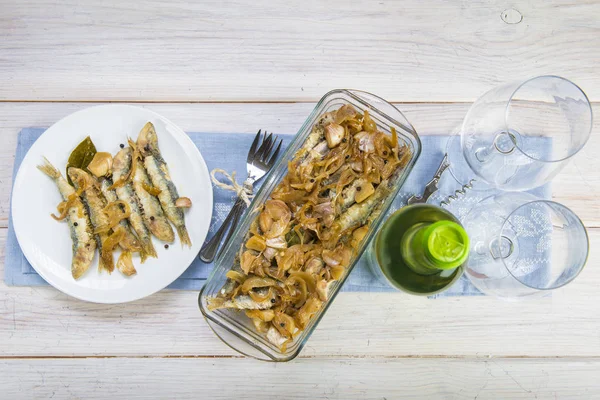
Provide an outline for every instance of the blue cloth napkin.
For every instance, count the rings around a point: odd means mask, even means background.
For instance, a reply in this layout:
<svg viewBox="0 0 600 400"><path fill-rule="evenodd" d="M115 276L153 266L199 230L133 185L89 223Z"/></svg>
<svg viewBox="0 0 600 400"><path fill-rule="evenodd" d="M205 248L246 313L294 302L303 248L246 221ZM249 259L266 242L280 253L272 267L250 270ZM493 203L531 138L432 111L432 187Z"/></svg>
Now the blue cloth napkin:
<svg viewBox="0 0 600 400"><path fill-rule="evenodd" d="M200 150L209 169L220 168L230 171L237 171L240 181L244 179L246 167L245 161L248 150L255 134L197 133L193 132L188 135ZM408 197L415 193L420 194L437 169L446 151L447 135L439 136L421 136L422 152L418 161L395 200L390 213L406 204ZM5 273L5 283L10 286L34 286L47 284L35 271L27 261L18 244L10 218L9 228L6 246ZM363 256L343 286L342 291L386 292L395 290L380 281L371 273ZM172 289L199 290L205 282L213 266L196 259L182 275L168 287ZM214 197L213 216L207 239L214 235L231 208L235 199L233 192L215 188ZM14 164L13 179L25 155L31 146L44 131L44 128L25 128L19 134ZM490 191L472 191L451 205L450 210L459 215L469 208L464 204L473 204L497 191ZM437 296L476 295L481 293L463 276L453 287ZM446 172L440 186L440 191L430 198L430 202L437 204L445 196L461 186ZM548 185L532 192L542 198L549 198L550 192ZM280 135L283 139L283 146L287 146L294 135Z"/></svg>

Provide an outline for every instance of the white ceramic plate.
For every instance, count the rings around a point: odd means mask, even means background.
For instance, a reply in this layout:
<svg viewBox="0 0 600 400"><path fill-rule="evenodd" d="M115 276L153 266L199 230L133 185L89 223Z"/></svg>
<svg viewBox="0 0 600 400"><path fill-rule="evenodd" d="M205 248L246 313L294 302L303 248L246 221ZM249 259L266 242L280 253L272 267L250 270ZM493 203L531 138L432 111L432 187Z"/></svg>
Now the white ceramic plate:
<svg viewBox="0 0 600 400"><path fill-rule="evenodd" d="M198 254L207 234L212 214L212 187L206 165L198 149L184 132L170 121L155 113L145 109L126 105L105 105L82 110L64 118L45 131L33 145L23 160L15 180L12 198L12 216L16 235L24 255L39 274L50 284L67 294L82 300L101 303L118 303L136 300L155 293L170 284L184 272ZM50 217L62 199L54 182L36 168L41 163L44 156L64 174L67 161L72 149L89 135L99 151L118 153L120 143L126 144L128 135L135 141L139 132L148 120L155 125L162 154L168 165L171 176L181 196L189 197L194 205L184 213L193 247L182 247L178 239L166 249L160 240L153 239L159 258L149 258L144 264L140 264L139 257L133 256L137 274L131 277L124 277L117 269L111 274L98 271L97 264L98 254L87 272L77 282L71 275L72 243L67 222L57 222Z"/></svg>

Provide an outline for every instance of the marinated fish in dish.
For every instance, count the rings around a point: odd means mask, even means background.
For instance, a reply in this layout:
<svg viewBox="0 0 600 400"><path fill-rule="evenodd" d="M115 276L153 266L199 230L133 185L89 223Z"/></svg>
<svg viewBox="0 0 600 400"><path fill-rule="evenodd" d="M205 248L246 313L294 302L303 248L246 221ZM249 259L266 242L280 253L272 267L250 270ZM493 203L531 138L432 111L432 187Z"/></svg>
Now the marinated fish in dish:
<svg viewBox="0 0 600 400"><path fill-rule="evenodd" d="M183 245L191 246L191 241L185 223L183 210L175 205L180 197L177 190L170 176L167 165L161 154L158 145L158 140L154 125L149 121L139 134L137 141L137 146L144 159L144 165L154 187L160 191L157 196L166 216L176 229Z"/></svg>
<svg viewBox="0 0 600 400"><path fill-rule="evenodd" d="M233 267L227 274L227 281L217 296L209 299L209 309L243 310L252 321L256 329L273 344L283 350L311 321L329 299L331 288L344 277L373 222L379 215L383 205L393 191L398 179L411 159L411 151L391 127L391 135L380 131L368 112L360 113L349 104L322 115L301 147L288 164L288 173L272 192L252 224Z"/></svg>
<svg viewBox="0 0 600 400"><path fill-rule="evenodd" d="M141 255L143 261L147 257L157 257L156 251L152 243L151 236L149 231L144 223L142 215L144 211L139 205L139 201L130 182L127 182L116 187L115 191L119 200L121 200L128 204L131 210L129 218L129 222L136 234L142 248L143 253ZM133 150L129 147L125 147L116 154L113 160L113 181L116 182L128 175L132 166L132 160Z"/></svg>
<svg viewBox="0 0 600 400"><path fill-rule="evenodd" d="M64 215L68 223L73 244L72 249L73 255L71 267L71 272L74 279L79 279L88 269L91 264L95 254L96 246L96 242L88 213L79 197L79 195L56 168L45 158L44 163L38 166L38 169L55 181L64 200L59 206L59 212Z"/></svg>
<svg viewBox="0 0 600 400"><path fill-rule="evenodd" d="M72 167L68 167L68 174L76 189L81 189L82 193L81 198L88 211L92 225L96 234L97 246L100 256L98 266L99 271L105 270L111 274L114 269L114 261L112 251L103 251L103 244L108 237L109 231L98 231L98 229L109 224L108 216L104 211L107 204L106 200L100 189L98 182L88 173L78 168Z"/></svg>
<svg viewBox="0 0 600 400"><path fill-rule="evenodd" d="M174 232L167 218L164 213L159 201L151 192L156 191L157 196L161 191L153 187L144 167L139 162L132 177L132 183L135 193L139 200L140 209L143 210L142 216L145 224L152 234L160 240L171 243L174 241Z"/></svg>
<svg viewBox="0 0 600 400"><path fill-rule="evenodd" d="M121 144L121 150L113 157L109 152L98 152L92 140L88 135L69 155L66 178L45 159L39 169L55 181L64 199L57 207L59 216L52 214L53 218L59 221L65 219L69 221L73 243L73 257L72 274L76 280L87 270L95 255L95 249L99 250L98 270L112 272L116 268L127 277L137 273L132 255L138 252L142 263L149 257L158 257L152 241L152 235L163 242L172 243L176 237L171 222L175 225L183 244L192 246L185 224L183 210L192 206L192 200L186 197L179 197L168 172L167 166L158 147L157 135L153 125L149 122L141 130L137 143L128 138L128 146ZM115 264L114 251L119 248L121 252ZM151 168L152 174L148 174L144 162ZM242 297L241 304L246 304Z"/></svg>
<svg viewBox="0 0 600 400"><path fill-rule="evenodd" d="M139 252L143 259L143 250L139 241L135 235L131 230L131 228L127 218L119 220L119 225L123 230L123 238L119 244L122 248L124 250L131 252ZM117 203L118 199L114 189L109 188L114 184L109 178L104 178L101 180L100 187L102 192L106 199L110 203Z"/></svg>

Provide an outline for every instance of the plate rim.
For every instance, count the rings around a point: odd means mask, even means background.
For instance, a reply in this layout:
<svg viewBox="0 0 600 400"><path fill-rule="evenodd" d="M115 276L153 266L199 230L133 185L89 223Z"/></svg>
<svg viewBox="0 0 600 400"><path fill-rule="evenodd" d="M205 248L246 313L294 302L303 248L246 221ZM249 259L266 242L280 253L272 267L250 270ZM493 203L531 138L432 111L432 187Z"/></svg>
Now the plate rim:
<svg viewBox="0 0 600 400"><path fill-rule="evenodd" d="M210 190L207 190L206 196L211 207L209 208L205 235L200 238L202 243L206 240L212 219L214 198L213 188L211 182L210 175L206 162L199 149L184 130L167 118L160 114L152 110L142 107L126 104L100 104L75 111L61 118L48 127L34 142L22 159L12 184L11 197L10 202L11 220L14 232L21 251L36 273L42 277L46 283L63 293L73 298L83 301L99 304L120 304L127 303L139 300L155 294L164 289L180 277L189 267L197 255L194 255L187 267L181 270L180 274L175 276L173 279L160 285L156 290L140 295L129 296L127 295L115 299L109 298L97 299L99 298L87 298L70 292L69 289L63 286L60 280L56 280L39 270L31 260L27 250L23 250L21 244L23 232L17 228L18 224L15 223L14 215L13 211L15 198L14 193L18 183L23 179L23 167L27 158L34 147L39 144L39 139L43 137L51 128L79 113L86 112L98 109L133 109L147 113L164 122L172 127L174 131L170 133L176 136L176 139L183 141L182 145L188 145L192 149L191 152L197 159L191 162L197 162Z"/></svg>

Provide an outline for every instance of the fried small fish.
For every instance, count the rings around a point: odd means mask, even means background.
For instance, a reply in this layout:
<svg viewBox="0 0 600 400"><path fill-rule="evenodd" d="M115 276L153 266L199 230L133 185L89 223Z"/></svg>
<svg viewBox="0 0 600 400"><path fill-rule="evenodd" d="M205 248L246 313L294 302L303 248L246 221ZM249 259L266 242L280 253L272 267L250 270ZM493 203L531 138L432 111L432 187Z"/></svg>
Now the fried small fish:
<svg viewBox="0 0 600 400"><path fill-rule="evenodd" d="M93 260L95 254L96 246L93 230L87 211L79 198L75 198L72 203L72 207L68 210L67 219L73 244L72 247L73 257L71 267L71 272L74 279L79 279L89 268ZM48 160L44 158L44 163L38 166L38 169L55 181L64 200L67 200L71 195L75 195L75 190L66 180L62 175Z"/></svg>
<svg viewBox="0 0 600 400"><path fill-rule="evenodd" d="M334 232L343 232L349 229L363 225L366 220L367 220L374 209L384 201L391 191L391 189L387 187L387 182L384 181L375 191L375 193L361 203L356 203L350 207L334 222L332 230L327 234Z"/></svg>
<svg viewBox="0 0 600 400"><path fill-rule="evenodd" d="M128 218L131 226L135 232L143 250L145 256L153 257L157 257L156 251L152 243L151 236L143 221L142 215L142 211L139 206L139 201L133 189L132 184L128 182L124 185L117 187L115 191L119 199L126 202L131 207L131 213ZM116 181L129 172L132 162L132 150L129 146L119 151L115 156L113 160L113 180ZM142 262L145 259L142 256Z"/></svg>
<svg viewBox="0 0 600 400"><path fill-rule="evenodd" d="M143 165L138 162L132 181L133 188L140 202L143 220L150 232L160 240L171 243L174 241L174 233L169 221L165 215L158 199L145 189L152 186L151 182Z"/></svg>
<svg viewBox="0 0 600 400"><path fill-rule="evenodd" d="M108 225L108 220L107 216L103 211L107 203L100 189L97 180L85 171L81 169L73 167L69 167L67 172L77 190L81 184L85 185L81 196L82 200L88 211L92 225L95 229ZM111 274L115 266L112 251L103 251L103 242L107 239L109 232L96 233L97 246L100 256L98 266L99 271L104 269Z"/></svg>
<svg viewBox="0 0 600 400"><path fill-rule="evenodd" d="M152 182L153 186L161 191L158 198L163 209L167 217L175 227L183 245L191 246L191 241L185 223L183 210L175 205L179 196L176 188L170 177L167 165L160 152L158 145L157 135L153 123L149 122L143 128L138 136L137 143L138 149L144 157L144 165Z"/></svg>
<svg viewBox="0 0 600 400"><path fill-rule="evenodd" d="M132 231L128 219L122 219L118 224L123 228L124 234L124 239L120 242L120 246L125 250L132 251L139 251L142 259L144 260L146 257L143 252L140 242ZM101 190L104 196L109 203L112 203L118 201L118 198L114 189L110 189L110 187L113 183L110 179L106 178L102 178L100 185Z"/></svg>

